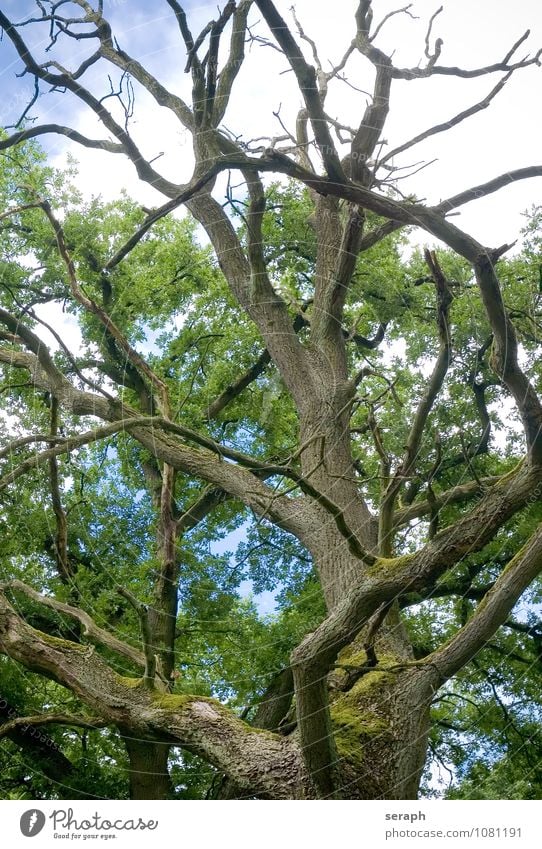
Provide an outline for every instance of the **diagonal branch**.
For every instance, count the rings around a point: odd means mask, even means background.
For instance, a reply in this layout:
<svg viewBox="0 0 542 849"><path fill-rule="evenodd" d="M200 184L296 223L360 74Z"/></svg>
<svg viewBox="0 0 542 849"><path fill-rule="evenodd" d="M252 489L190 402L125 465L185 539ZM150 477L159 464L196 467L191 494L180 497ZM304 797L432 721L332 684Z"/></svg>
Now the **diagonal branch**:
<svg viewBox="0 0 542 849"><path fill-rule="evenodd" d="M205 518L212 509L226 500L227 494L224 490L210 486L205 488L200 497L198 498L176 518L176 525L179 536L189 531Z"/></svg>
<svg viewBox="0 0 542 849"><path fill-rule="evenodd" d="M159 393L161 410L164 416L168 417L170 413L168 390L165 384L147 364L144 360L130 344L122 332L103 309L92 299L85 295L77 279L75 268L67 247L62 226L54 214L48 201L40 201L40 205L51 224L57 241L58 249L67 271L70 288L75 299L87 310L97 316L107 331L134 366L147 377Z"/></svg>
<svg viewBox="0 0 542 849"><path fill-rule="evenodd" d="M304 56L292 35L286 23L277 10L272 0L255 0L277 42L284 52L295 75L308 112L317 145L329 178L338 182L343 182L345 178L342 166L331 136L325 115L314 68L306 63Z"/></svg>
<svg viewBox="0 0 542 849"><path fill-rule="evenodd" d="M49 460L49 474L52 506L56 522L56 536L54 548L59 576L64 583L70 584L73 574L73 570L70 565L68 557L67 517L62 505L59 482L58 465L54 453ZM55 439L58 434L58 401L52 396L51 401L51 438Z"/></svg>
<svg viewBox="0 0 542 849"><path fill-rule="evenodd" d="M96 624L92 618L83 610L41 594L19 580L14 580L2 585L2 591L9 590L22 593L36 603L69 617L80 623L83 627L83 636L87 637L92 641L127 659L137 667L142 669L145 665L145 658L141 652L116 637Z"/></svg>
<svg viewBox="0 0 542 849"><path fill-rule="evenodd" d="M243 374L223 390L218 397L207 406L203 417L207 420L215 418L234 399L243 392L245 388L253 382L263 373L267 366L271 361L271 357L267 349L265 348L253 365Z"/></svg>
<svg viewBox="0 0 542 849"><path fill-rule="evenodd" d="M504 87L514 72L510 70L482 100L465 110L459 113L447 121L436 125L426 130L390 151L379 161L379 167L391 160L396 156L436 134L447 131L475 114L488 108L492 101Z"/></svg>
<svg viewBox="0 0 542 849"><path fill-rule="evenodd" d="M410 2L407 6L394 10L386 14L374 30L368 41L372 42L375 41L378 35L388 20L393 17L400 14L405 14L409 17L413 19L417 19L416 16L411 13L410 10L414 4Z"/></svg>
<svg viewBox="0 0 542 849"><path fill-rule="evenodd" d="M513 558L489 591L472 616L456 635L449 642L425 659L426 663L438 669L442 681L447 680L474 658L501 625L505 624L511 611L529 585L542 571L542 527L539 527L528 541Z"/></svg>
<svg viewBox="0 0 542 849"><path fill-rule="evenodd" d="M447 199L440 202L435 208L436 211L447 212L465 204L484 197L495 192L508 185L524 179L529 179L542 176L542 165L537 166L530 166L509 171L484 183L477 186L471 187Z"/></svg>
<svg viewBox="0 0 542 849"><path fill-rule="evenodd" d="M385 556L391 556L394 521L393 515L398 494L405 480L410 474L415 464L429 414L441 389L450 363L451 353L451 341L449 325L449 309L452 299L452 294L447 280L440 267L435 253L425 250L426 262L430 269L436 290L437 311L437 324L440 344L438 356L426 390L419 403L408 437L403 458L387 488L381 504L379 523L379 545L381 553Z"/></svg>

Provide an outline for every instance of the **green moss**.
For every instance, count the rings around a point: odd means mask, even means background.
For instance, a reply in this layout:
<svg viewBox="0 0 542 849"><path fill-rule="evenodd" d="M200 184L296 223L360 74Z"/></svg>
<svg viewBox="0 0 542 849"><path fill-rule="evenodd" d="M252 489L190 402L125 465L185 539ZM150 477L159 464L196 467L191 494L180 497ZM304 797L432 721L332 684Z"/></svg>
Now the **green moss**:
<svg viewBox="0 0 542 849"><path fill-rule="evenodd" d="M67 649L82 653L87 653L91 647L90 646L76 643L49 635L43 632L33 629L39 639L51 646L55 648Z"/></svg>
<svg viewBox="0 0 542 849"><path fill-rule="evenodd" d="M391 572L395 572L407 567L414 559L416 555L413 552L399 556L390 558L379 557L372 566L367 568L367 574L373 577L382 577Z"/></svg>
<svg viewBox="0 0 542 849"><path fill-rule="evenodd" d="M152 695L153 702L160 708L172 711L178 710L193 701L202 701L214 703L212 702L214 701L205 697L201 697L189 694L171 694L167 693L153 692Z"/></svg>
<svg viewBox="0 0 542 849"><path fill-rule="evenodd" d="M353 686L349 692L352 700L357 699L362 693L366 693L373 689L381 689L390 681L391 673L387 673L380 671L374 671L362 676Z"/></svg>
<svg viewBox="0 0 542 849"><path fill-rule="evenodd" d="M330 711L334 732L335 741L339 757L355 762L359 764L364 758L364 744L373 738L380 737L388 732L388 724L383 720L371 714L360 712L351 707L344 699L331 705Z"/></svg>
<svg viewBox="0 0 542 849"><path fill-rule="evenodd" d="M508 483L520 470L524 464L526 459L524 456L511 470L503 475L499 481L495 484L494 488L499 488Z"/></svg>
<svg viewBox="0 0 542 849"><path fill-rule="evenodd" d="M223 718L230 719L233 723L237 722L241 723L243 721L224 705L215 699L208 697L191 694L167 694L155 692L151 694L153 702L158 708L174 712L182 709L191 703L204 703L208 704L215 710L221 714ZM253 727L251 729L254 733L276 739L279 735L264 729Z"/></svg>
<svg viewBox="0 0 542 849"><path fill-rule="evenodd" d="M257 734L265 736L269 738L276 739L280 739L280 735L265 729L252 726L250 730Z"/></svg>
<svg viewBox="0 0 542 849"><path fill-rule="evenodd" d="M367 664L367 656L365 650L353 650L351 646L348 646L339 653L337 660L337 664L349 667L358 668Z"/></svg>
<svg viewBox="0 0 542 849"><path fill-rule="evenodd" d="M126 677L118 675L117 678L118 682L122 684L122 686L129 688L134 689L138 687L143 684L143 678L136 678Z"/></svg>

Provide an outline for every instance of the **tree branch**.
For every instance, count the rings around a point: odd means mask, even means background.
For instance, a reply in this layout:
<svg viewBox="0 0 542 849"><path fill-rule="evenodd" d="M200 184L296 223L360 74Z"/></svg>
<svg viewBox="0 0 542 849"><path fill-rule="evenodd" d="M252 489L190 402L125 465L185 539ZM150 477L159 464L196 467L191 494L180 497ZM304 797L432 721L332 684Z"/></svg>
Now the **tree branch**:
<svg viewBox="0 0 542 849"><path fill-rule="evenodd" d="M31 139L43 135L50 134L63 135L87 148L103 150L112 153L123 153L124 149L122 145L108 140L94 140L86 137L72 128L57 124L51 123L35 126L31 126L4 139L0 139L0 150L5 150Z"/></svg>
<svg viewBox="0 0 542 849"><path fill-rule="evenodd" d="M19 580L14 580L2 585L3 592L7 589L22 593L38 604L46 607L71 618L83 625L83 636L87 637L92 641L97 643L128 660L140 669L145 667L145 658L141 652L116 637L96 624L92 618L83 610L41 594Z"/></svg>
<svg viewBox="0 0 542 849"><path fill-rule="evenodd" d="M247 28L247 19L253 0L241 0L233 15L229 55L227 60L219 75L214 101L213 118L213 124L216 128L223 121L230 98L234 82L240 70L244 60L244 47Z"/></svg>
<svg viewBox="0 0 542 849"><path fill-rule="evenodd" d="M329 178L340 183L345 179L344 173L327 124L314 68L306 63L303 54L292 35L286 23L277 10L272 0L255 0L277 42L286 56L295 75L308 112L317 145Z"/></svg>
<svg viewBox="0 0 542 849"><path fill-rule="evenodd" d="M490 487L502 480L503 476L490 476L455 486L444 492L433 495L435 499L415 502L408 506L396 510L394 517L394 526L399 527L428 514L434 510L439 510L449 505L463 502L473 499Z"/></svg>
<svg viewBox="0 0 542 849"><path fill-rule="evenodd" d="M204 419L209 420L216 418L223 409L244 391L244 389L257 379L264 371L271 361L271 357L267 349L264 349L254 364L243 374L222 391L218 397L212 402L207 407L204 414Z"/></svg>
<svg viewBox="0 0 542 849"><path fill-rule="evenodd" d="M106 728L109 723L103 720L98 719L78 717L60 713L51 713L18 717L0 725L0 739L11 734L15 731L21 730L26 731L46 725L57 724L88 729Z"/></svg>
<svg viewBox="0 0 542 849"><path fill-rule="evenodd" d="M506 622L509 614L528 586L539 574L542 568L542 528L538 528L529 540L509 563L472 616L457 634L444 646L426 658L425 662L438 669L442 681L445 681L466 665L484 646L498 628Z"/></svg>
<svg viewBox="0 0 542 849"><path fill-rule="evenodd" d="M456 115L448 121L435 125L395 148L387 153L378 163L380 167L392 159L396 156L436 134L447 131L472 116L489 107L492 101L504 87L514 72L511 71L506 74L488 94L487 96L474 105Z"/></svg>
<svg viewBox="0 0 542 849"><path fill-rule="evenodd" d="M437 323L439 338L439 353L426 390L419 403L410 431L405 448L405 453L402 461L396 470L384 495L380 509L379 528L379 547L384 556L391 556L394 522L393 515L397 496L405 480L410 474L415 464L429 414L442 387L451 360L451 339L449 325L449 308L452 301L452 294L447 280L440 267L435 253L425 249L425 260L431 272L436 291L436 301Z"/></svg>
<svg viewBox="0 0 542 849"><path fill-rule="evenodd" d="M55 554L59 575L62 581L69 585L73 577L73 570L69 563L68 555L67 520L62 504L59 484L58 465L54 453L49 460L49 472L51 499L56 522ZM51 397L51 438L55 439L58 434L58 403L55 397Z"/></svg>
<svg viewBox="0 0 542 849"><path fill-rule="evenodd" d="M267 798L276 798L279 793L284 798L311 797L312 790L298 747L294 740L270 733L263 734L240 720L220 702L200 696L163 694L150 690L133 679L127 681L116 674L90 647L54 638L33 629L19 617L4 595L0 593L0 651L31 670L52 678L69 689L95 712L105 723L118 725L125 733L187 747L224 772L245 791Z"/></svg>

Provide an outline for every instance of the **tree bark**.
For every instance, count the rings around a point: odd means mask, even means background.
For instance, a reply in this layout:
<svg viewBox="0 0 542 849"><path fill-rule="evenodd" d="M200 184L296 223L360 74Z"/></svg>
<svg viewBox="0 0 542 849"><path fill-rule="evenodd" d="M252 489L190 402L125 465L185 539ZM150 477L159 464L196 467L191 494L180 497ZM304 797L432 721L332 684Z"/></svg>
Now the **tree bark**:
<svg viewBox="0 0 542 849"><path fill-rule="evenodd" d="M129 772L130 798L136 800L167 800L173 798L173 790L168 768L169 745L137 739L126 735L124 741L129 760Z"/></svg>

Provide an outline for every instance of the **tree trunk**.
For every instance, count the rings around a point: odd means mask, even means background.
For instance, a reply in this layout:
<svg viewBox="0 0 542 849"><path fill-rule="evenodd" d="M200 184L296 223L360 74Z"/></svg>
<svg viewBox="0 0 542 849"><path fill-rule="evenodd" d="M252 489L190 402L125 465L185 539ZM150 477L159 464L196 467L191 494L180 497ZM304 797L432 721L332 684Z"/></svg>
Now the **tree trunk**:
<svg viewBox="0 0 542 849"><path fill-rule="evenodd" d="M144 741L129 737L123 737L129 760L129 770L130 798L141 800L167 800L172 798L173 790L167 766L170 746L166 744Z"/></svg>
<svg viewBox="0 0 542 849"><path fill-rule="evenodd" d="M338 656L335 669L328 675L331 730L335 739L334 794L338 798L383 799L416 798L427 751L430 706L433 694L429 676L408 665L414 660L411 643L402 623L398 606L394 605L378 623L361 621L352 633L352 641ZM321 391L316 390L308 400L300 418L300 442L307 446L302 455L303 472L315 487L341 509L348 527L368 552L378 555L376 525L362 500L351 457L349 387L344 379L331 380L328 363L322 363ZM334 520L328 511L322 509L322 525L315 530L312 553L329 614L337 609L367 568L350 550L346 537L338 543ZM320 788L319 795L331 796L330 792ZM372 670L378 661L379 672ZM321 734L328 733L322 725Z"/></svg>
<svg viewBox="0 0 542 849"><path fill-rule="evenodd" d="M338 759L338 795L343 798L374 799L417 799L420 780L427 753L427 744L430 721L429 710L434 691L426 670L422 673L414 667L399 667L406 662L410 652L401 635L398 640L396 629L390 628L389 632L377 643L378 671L367 668L366 651L359 651L359 639L340 653L338 660L339 668L330 675L330 712Z"/></svg>

